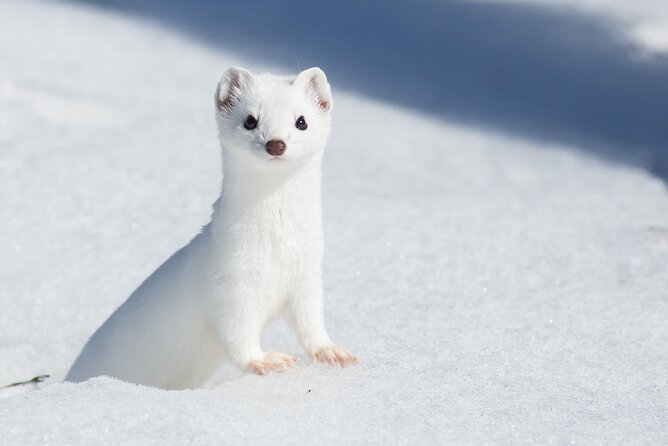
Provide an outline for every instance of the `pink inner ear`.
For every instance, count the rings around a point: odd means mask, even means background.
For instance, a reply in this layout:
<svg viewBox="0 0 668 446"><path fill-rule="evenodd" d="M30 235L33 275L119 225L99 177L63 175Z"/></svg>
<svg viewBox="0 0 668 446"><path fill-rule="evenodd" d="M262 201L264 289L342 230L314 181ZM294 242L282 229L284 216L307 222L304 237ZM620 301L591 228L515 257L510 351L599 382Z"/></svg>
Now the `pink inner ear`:
<svg viewBox="0 0 668 446"><path fill-rule="evenodd" d="M319 107L324 111L329 111L330 107L329 101L323 97L322 92L322 88L318 78L314 76L310 79L309 84L309 89L314 96Z"/></svg>
<svg viewBox="0 0 668 446"><path fill-rule="evenodd" d="M219 89L216 96L216 105L218 110L221 111L231 108L235 104L238 92L241 88L241 79L237 72L233 73L230 73L229 77L225 79L219 85ZM224 88L224 94L220 91Z"/></svg>

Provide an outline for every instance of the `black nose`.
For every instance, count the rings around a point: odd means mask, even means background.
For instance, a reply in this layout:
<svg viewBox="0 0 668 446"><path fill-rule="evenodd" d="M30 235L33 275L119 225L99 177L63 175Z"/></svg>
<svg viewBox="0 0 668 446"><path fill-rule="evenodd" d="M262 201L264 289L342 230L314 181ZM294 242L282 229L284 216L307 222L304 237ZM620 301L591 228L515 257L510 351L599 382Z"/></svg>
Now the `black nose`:
<svg viewBox="0 0 668 446"><path fill-rule="evenodd" d="M266 150L270 155L275 156L279 156L284 153L286 148L286 144L281 140L271 140L266 143Z"/></svg>

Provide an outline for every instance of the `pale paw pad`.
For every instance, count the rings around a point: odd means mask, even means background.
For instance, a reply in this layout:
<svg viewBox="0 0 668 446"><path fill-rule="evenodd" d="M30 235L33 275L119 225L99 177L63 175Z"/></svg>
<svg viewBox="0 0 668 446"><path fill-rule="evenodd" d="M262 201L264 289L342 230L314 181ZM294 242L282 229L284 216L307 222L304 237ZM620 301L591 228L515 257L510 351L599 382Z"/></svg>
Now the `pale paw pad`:
<svg viewBox="0 0 668 446"><path fill-rule="evenodd" d="M294 366L297 362L297 359L289 355L279 352L272 351L265 353L262 359L250 361L248 367L247 366L248 371L260 375L262 375L274 372L283 372Z"/></svg>
<svg viewBox="0 0 668 446"><path fill-rule="evenodd" d="M341 367L346 367L357 363L357 360L351 352L344 347L337 345L333 345L324 347L317 350L311 354L312 359L319 362L324 362L332 366L337 365Z"/></svg>

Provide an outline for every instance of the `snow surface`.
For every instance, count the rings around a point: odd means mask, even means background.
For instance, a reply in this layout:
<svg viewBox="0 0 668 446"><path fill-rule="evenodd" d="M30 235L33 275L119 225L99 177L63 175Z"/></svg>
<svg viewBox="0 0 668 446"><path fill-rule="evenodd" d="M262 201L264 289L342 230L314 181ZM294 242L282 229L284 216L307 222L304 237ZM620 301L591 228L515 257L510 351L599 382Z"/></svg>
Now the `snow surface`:
<svg viewBox="0 0 668 446"><path fill-rule="evenodd" d="M282 320L267 328L263 346L301 355L305 364L287 373L268 377L249 376L226 367L207 389L169 392L100 378L81 384L59 383L89 335L154 268L192 237L207 220L221 180L211 95L219 76L232 63L267 70L262 62L207 48L167 29L79 4L0 2L0 372L0 385L51 373L51 384L0 389L0 444L250 444L341 443L666 444L668 435L668 193L662 181L641 170L596 159L570 148L463 126L342 91L335 86L334 134L325 161L326 313L331 335L358 355L360 365L343 371L308 364Z"/></svg>
<svg viewBox="0 0 668 446"><path fill-rule="evenodd" d="M502 3L522 3L552 8L574 9L598 16L602 16L613 19L619 23L630 39L650 52L668 52L668 2L661 0L528 0L469 0L473 1L484 1Z"/></svg>
<svg viewBox="0 0 668 446"><path fill-rule="evenodd" d="M233 51L292 71L312 65L322 65L339 89L433 114L444 120L478 126L570 146L611 159L643 165L668 182L668 81L668 53L654 52L632 40L632 30L639 17L668 18L668 1L660 0L625 1L615 0L501 0L492 2L427 0L383 1L380 9L378 0L348 0L305 2L301 0L255 0L251 9L245 0L195 0L189 3L178 0L86 0L169 27L216 48Z"/></svg>

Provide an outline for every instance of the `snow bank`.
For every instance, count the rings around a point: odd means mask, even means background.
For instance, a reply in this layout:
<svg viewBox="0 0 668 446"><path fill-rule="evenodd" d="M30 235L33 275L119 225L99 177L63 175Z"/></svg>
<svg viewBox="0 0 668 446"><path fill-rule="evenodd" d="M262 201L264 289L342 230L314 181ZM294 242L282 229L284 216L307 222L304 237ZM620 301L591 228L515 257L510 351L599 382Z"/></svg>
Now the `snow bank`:
<svg viewBox="0 0 668 446"><path fill-rule="evenodd" d="M585 152L645 167L668 182L668 126L664 125L668 112L668 58L631 37L649 19L657 27L668 15L668 2L657 0L540 0L444 1L421 0L384 2L382 12L375 0L338 0L334 2L319 2L256 0L252 9L244 0L199 0L194 4L177 0L116 0L103 3L111 8L138 15L223 50L230 49L295 71L299 66L322 65L339 86L362 95L432 113L441 118L571 146ZM281 23L280 35L273 24Z"/></svg>
<svg viewBox="0 0 668 446"><path fill-rule="evenodd" d="M280 376L256 377L225 368L207 389L168 392L100 378L79 385L59 383L89 335L157 265L192 237L207 220L220 181L211 98L219 74L232 63L262 69L261 63L210 50L163 29L78 6L56 3L0 2L0 222L0 384L50 372L53 384L0 392L0 444L366 443L652 443L668 442L668 194L662 182L643 172L593 159L568 149L433 120L418 113L336 91L334 133L327 155L324 187L327 247L325 271L327 320L333 337L354 350L361 364L343 371L307 364ZM302 354L280 320L265 331L264 346Z"/></svg>
<svg viewBox="0 0 668 446"><path fill-rule="evenodd" d="M601 16L613 19L622 27L633 42L651 53L664 53L668 51L668 4L660 0L635 0L631 2L622 0L489 0L472 0L505 3L525 3L545 7L580 10L592 15Z"/></svg>

